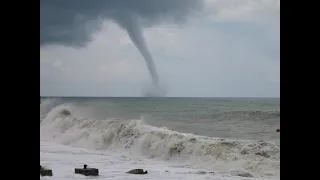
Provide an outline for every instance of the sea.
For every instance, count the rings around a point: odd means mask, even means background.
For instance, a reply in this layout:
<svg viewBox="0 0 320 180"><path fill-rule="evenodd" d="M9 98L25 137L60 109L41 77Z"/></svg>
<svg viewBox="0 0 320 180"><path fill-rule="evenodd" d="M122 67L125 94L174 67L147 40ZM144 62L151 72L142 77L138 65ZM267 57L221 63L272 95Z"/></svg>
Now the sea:
<svg viewBox="0 0 320 180"><path fill-rule="evenodd" d="M81 179L136 180L140 179L161 180L237 180L252 179L256 180L269 179L280 179L280 132L275 131L280 128L280 98L204 98L150 97L88 98L40 97L40 165L53 170L53 177L40 177L40 179L55 179L64 180ZM90 167L99 169L99 177L84 176L74 173L74 168L82 168L85 163ZM127 171L137 168L147 170L149 174L141 175L128 174Z"/></svg>

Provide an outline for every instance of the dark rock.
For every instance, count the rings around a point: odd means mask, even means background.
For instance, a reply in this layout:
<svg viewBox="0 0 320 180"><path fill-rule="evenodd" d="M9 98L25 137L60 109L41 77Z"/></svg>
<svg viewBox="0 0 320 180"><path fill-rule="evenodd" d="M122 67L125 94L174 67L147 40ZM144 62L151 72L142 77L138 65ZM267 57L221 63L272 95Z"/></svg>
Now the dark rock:
<svg viewBox="0 0 320 180"><path fill-rule="evenodd" d="M43 168L40 164L40 175L43 176L52 176L53 174L51 169L47 169Z"/></svg>
<svg viewBox="0 0 320 180"><path fill-rule="evenodd" d="M126 173L133 174L146 174L149 172L142 170L144 169L134 169L129 171Z"/></svg>
<svg viewBox="0 0 320 180"><path fill-rule="evenodd" d="M95 168L87 168L87 167L86 163L83 168L75 168L75 174L81 174L87 176L99 176L99 170Z"/></svg>

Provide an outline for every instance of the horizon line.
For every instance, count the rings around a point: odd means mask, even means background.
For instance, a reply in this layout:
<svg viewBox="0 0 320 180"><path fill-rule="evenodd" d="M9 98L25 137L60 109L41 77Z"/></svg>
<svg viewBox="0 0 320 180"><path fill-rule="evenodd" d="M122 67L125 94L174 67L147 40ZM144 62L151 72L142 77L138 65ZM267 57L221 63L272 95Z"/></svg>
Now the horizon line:
<svg viewBox="0 0 320 180"><path fill-rule="evenodd" d="M233 96L167 96L161 97L153 96L147 97L149 96L144 97L146 96L41 96L40 94L40 98L44 97L47 98L279 98L280 100L280 97L262 97L254 96L248 97L240 96L236 97L238 96L231 97Z"/></svg>

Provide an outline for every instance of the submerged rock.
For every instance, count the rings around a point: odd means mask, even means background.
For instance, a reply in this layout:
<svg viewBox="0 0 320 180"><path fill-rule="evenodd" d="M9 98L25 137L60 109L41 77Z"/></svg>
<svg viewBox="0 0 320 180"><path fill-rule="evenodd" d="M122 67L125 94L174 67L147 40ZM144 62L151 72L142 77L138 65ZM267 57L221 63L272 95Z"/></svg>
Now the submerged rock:
<svg viewBox="0 0 320 180"><path fill-rule="evenodd" d="M149 172L142 170L144 169L135 169L131 170L125 173L134 174L146 174Z"/></svg>

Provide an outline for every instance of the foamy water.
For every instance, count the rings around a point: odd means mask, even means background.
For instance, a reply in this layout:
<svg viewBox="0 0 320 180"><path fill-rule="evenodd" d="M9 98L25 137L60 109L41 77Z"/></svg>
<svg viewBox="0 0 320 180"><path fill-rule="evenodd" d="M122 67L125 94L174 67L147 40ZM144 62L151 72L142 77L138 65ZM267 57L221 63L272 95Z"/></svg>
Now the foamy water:
<svg viewBox="0 0 320 180"><path fill-rule="evenodd" d="M173 131L165 128L151 126L145 123L143 119L106 119L100 120L89 118L79 117L78 111L84 112L86 110L81 110L69 103L62 103L58 105L53 105L49 102L46 102L41 105L40 124L41 145L40 152L41 164L53 170L54 177L40 177L44 179L136 179L243 179L279 179L280 175L280 146L272 142L247 140L237 140L215 137L209 137ZM92 178L74 174L74 168L83 166L83 164L87 164L92 167L99 168L100 176ZM136 168L142 168L148 170L148 175L132 175L125 172ZM254 178L238 177L239 172L249 172Z"/></svg>
<svg viewBox="0 0 320 180"><path fill-rule="evenodd" d="M122 153L112 152L113 151L106 152L90 150L66 146L42 141L40 147L41 164L45 167L53 170L53 177L41 177L41 179L116 179L128 179L132 180L137 179L143 179L176 180L181 179L200 180L211 179L218 180L235 179L233 180L242 179L271 179L269 178L248 178L236 176L225 172L216 172L213 174L204 170L192 168L185 165L165 162L152 159L148 159L141 157L134 156L126 152ZM85 162L88 165L99 169L100 176L96 177L87 177L80 175L74 174L74 168L82 167ZM134 175L125 173L125 172L135 168L142 168L148 170L148 175Z"/></svg>

